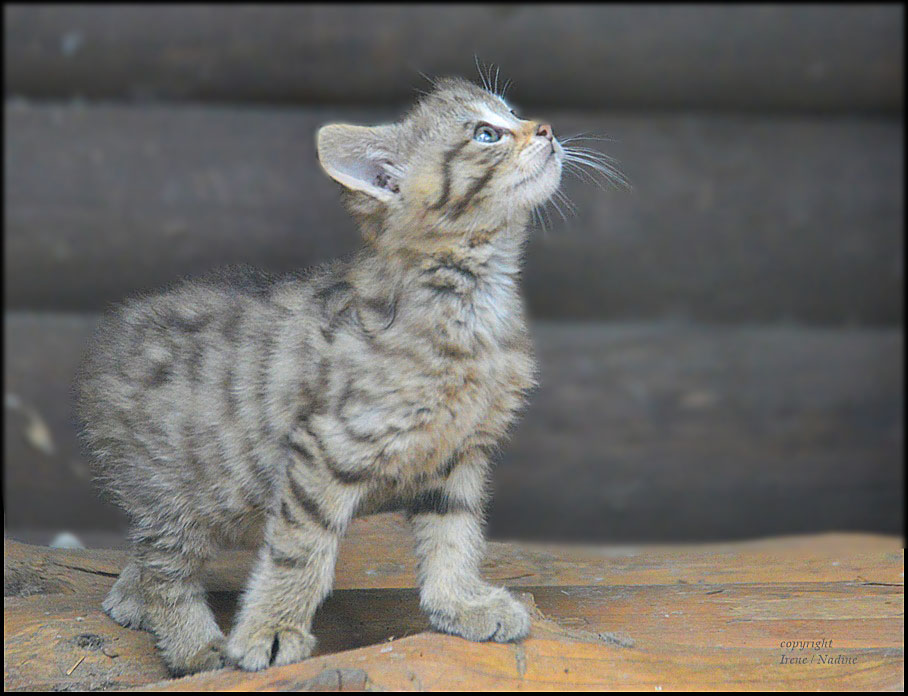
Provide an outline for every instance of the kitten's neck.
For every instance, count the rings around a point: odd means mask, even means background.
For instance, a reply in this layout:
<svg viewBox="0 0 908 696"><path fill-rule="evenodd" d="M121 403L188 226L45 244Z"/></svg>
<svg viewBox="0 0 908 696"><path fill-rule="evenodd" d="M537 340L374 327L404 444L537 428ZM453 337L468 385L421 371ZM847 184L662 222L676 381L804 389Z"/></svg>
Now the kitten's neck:
<svg viewBox="0 0 908 696"><path fill-rule="evenodd" d="M440 235L426 239L424 235L408 244L405 236L394 246L386 238L381 245L371 245L356 261L348 277L351 283L361 295L380 287L388 296L383 301L404 299L408 306L418 308L412 318L423 326L450 323L457 326L458 334L467 328L500 338L523 328L523 306L519 291L519 278L523 249L527 232L525 224L477 231L464 235Z"/></svg>
<svg viewBox="0 0 908 696"><path fill-rule="evenodd" d="M453 233L440 229L431 235L399 233L390 229L379 239L370 244L372 261L369 266L387 279L396 279L412 287L427 287L458 294L469 294L485 285L516 282L519 275L524 245L527 235L527 226L524 219L496 226L480 227L473 230Z"/></svg>

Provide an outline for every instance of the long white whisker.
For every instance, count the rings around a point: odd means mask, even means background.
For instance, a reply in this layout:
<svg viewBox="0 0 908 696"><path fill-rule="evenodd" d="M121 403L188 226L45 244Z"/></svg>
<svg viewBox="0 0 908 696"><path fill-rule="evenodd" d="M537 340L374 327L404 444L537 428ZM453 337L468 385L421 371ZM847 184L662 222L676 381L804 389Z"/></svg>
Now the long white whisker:
<svg viewBox="0 0 908 696"><path fill-rule="evenodd" d="M434 87L436 86L436 81L431 78L421 71L417 71L419 75L425 79L427 81Z"/></svg>
<svg viewBox="0 0 908 696"><path fill-rule="evenodd" d="M610 170L602 169L590 166L589 169L602 177L606 183L613 184L623 188L630 189L631 187L626 178L621 173ZM595 183L602 188L602 183L596 178ZM591 176L590 171L584 172L589 176Z"/></svg>
<svg viewBox="0 0 908 696"><path fill-rule="evenodd" d="M617 142L617 139L609 137L597 135L590 135L582 133L572 135L559 139L562 144L577 141L594 141Z"/></svg>
<svg viewBox="0 0 908 696"><path fill-rule="evenodd" d="M591 183L602 190L605 190L605 188L600 180L594 177L584 169L576 164L565 162L565 166L569 166L569 172L578 178L589 183Z"/></svg>
<svg viewBox="0 0 908 696"><path fill-rule="evenodd" d="M576 207L566 193L560 190L556 190L554 195L566 206L568 210L571 215L576 215L577 211Z"/></svg>
<svg viewBox="0 0 908 696"><path fill-rule="evenodd" d="M626 188L630 188L630 185L627 179L621 173L614 170L590 166L591 170L601 175L606 181Z"/></svg>
<svg viewBox="0 0 908 696"><path fill-rule="evenodd" d="M545 206L552 205L562 218L563 222L567 222L567 219L557 202L554 196L552 196L546 201Z"/></svg>
<svg viewBox="0 0 908 696"><path fill-rule="evenodd" d="M474 55L474 61L485 89L488 90L488 85L482 69L482 64L475 53Z"/></svg>
<svg viewBox="0 0 908 696"><path fill-rule="evenodd" d="M619 183L625 187L629 187L629 183L624 175L615 167L611 165L608 161L595 157L591 154L565 150L565 162L571 162L581 166L586 167L601 174L609 180L615 183Z"/></svg>
<svg viewBox="0 0 908 696"><path fill-rule="evenodd" d="M594 149L572 146L570 147L565 147L564 149L567 154L578 154L585 155L593 159L599 160L608 163L614 163L616 162L615 158L609 156Z"/></svg>
<svg viewBox="0 0 908 696"><path fill-rule="evenodd" d="M589 164L590 165L608 168L612 167L612 163L610 162L597 159L582 153L569 153L565 155L565 160Z"/></svg>

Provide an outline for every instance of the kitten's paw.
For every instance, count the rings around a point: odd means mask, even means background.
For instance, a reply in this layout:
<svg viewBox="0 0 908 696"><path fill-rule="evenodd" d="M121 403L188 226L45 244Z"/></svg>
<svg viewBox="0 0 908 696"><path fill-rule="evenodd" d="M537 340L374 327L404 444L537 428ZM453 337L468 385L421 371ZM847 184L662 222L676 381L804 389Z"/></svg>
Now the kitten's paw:
<svg viewBox="0 0 908 696"><path fill-rule="evenodd" d="M102 608L109 617L122 626L135 629L148 629L144 604L140 597L138 582L138 570L131 564L126 566L102 603Z"/></svg>
<svg viewBox="0 0 908 696"><path fill-rule="evenodd" d="M444 609L432 608L428 610L429 620L433 627L440 631L457 635L473 641L487 641L506 642L520 640L529 633L530 619L528 610L503 588L489 588L490 592L480 598L456 603L452 606Z"/></svg>
<svg viewBox="0 0 908 696"><path fill-rule="evenodd" d="M167 664L173 677L179 677L200 672L220 669L228 664L226 652L226 642L222 636L214 639L184 660Z"/></svg>
<svg viewBox="0 0 908 696"><path fill-rule="evenodd" d="M307 632L294 627L265 625L251 631L235 631L229 639L227 650L230 661L245 671L257 671L272 666L288 664L301 661L309 656L315 648L316 640L314 636Z"/></svg>
<svg viewBox="0 0 908 696"><path fill-rule="evenodd" d="M139 630L147 628L144 605L135 595L128 595L118 591L115 585L102 603L102 607L106 614L118 624L125 627Z"/></svg>

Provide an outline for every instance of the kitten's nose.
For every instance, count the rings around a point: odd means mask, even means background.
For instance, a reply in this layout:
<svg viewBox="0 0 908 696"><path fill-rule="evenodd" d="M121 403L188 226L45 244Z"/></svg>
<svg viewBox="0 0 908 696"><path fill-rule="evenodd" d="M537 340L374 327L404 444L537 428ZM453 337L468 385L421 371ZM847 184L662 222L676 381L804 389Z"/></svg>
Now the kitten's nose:
<svg viewBox="0 0 908 696"><path fill-rule="evenodd" d="M540 124L537 129L536 134L537 135L545 137L551 142L554 138L554 134L552 126L549 124Z"/></svg>

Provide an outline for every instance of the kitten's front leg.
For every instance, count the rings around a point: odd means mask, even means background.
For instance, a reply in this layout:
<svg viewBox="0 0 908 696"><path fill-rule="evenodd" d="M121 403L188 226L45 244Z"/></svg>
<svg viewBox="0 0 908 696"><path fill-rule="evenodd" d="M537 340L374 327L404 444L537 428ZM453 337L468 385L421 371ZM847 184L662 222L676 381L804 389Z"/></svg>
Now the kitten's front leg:
<svg viewBox="0 0 908 696"><path fill-rule="evenodd" d="M228 657L242 669L252 671L299 661L310 655L317 642L310 631L312 615L331 589L339 540L352 516L360 495L357 488L333 481L316 485L291 467L277 508L267 522L265 539L242 600L242 605L227 644Z"/></svg>
<svg viewBox="0 0 908 696"><path fill-rule="evenodd" d="M485 454L479 449L462 455L442 485L427 489L410 504L408 512L415 533L421 591L421 606L437 630L462 636L470 640L504 642L521 639L528 634L530 625L528 610L504 588L492 586L482 579L479 568L484 549L482 529L482 509L488 464Z"/></svg>

